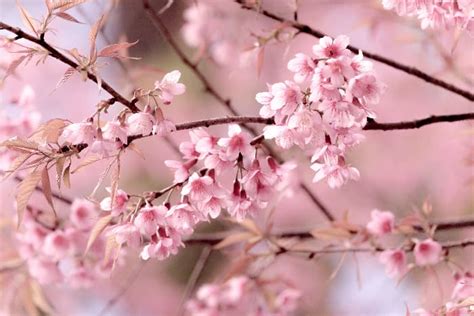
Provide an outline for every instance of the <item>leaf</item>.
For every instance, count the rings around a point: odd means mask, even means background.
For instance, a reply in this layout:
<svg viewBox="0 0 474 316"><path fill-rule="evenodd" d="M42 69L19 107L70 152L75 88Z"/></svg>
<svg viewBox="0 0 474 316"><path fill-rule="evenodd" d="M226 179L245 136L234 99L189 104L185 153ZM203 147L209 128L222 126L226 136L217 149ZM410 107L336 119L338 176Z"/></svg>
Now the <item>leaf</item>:
<svg viewBox="0 0 474 316"><path fill-rule="evenodd" d="M17 1L17 5L19 9L21 18L23 22L24 25L38 36L37 27L38 29L38 24L32 17L26 9L18 2Z"/></svg>
<svg viewBox="0 0 474 316"><path fill-rule="evenodd" d="M346 239L351 237L351 236L350 232L346 230L341 228L332 227L330 228L322 228L314 229L310 232L312 236L318 239L326 240L339 239Z"/></svg>
<svg viewBox="0 0 474 316"><path fill-rule="evenodd" d="M89 56L91 63L94 63L97 57L96 42L97 37L98 33L100 30L104 21L105 15L102 15L98 21L93 25L89 33L89 40L90 52Z"/></svg>
<svg viewBox="0 0 474 316"><path fill-rule="evenodd" d="M67 120L59 119L51 119L39 127L36 132L31 135L28 140L37 143L57 143L60 136L63 130L69 123Z"/></svg>
<svg viewBox="0 0 474 316"><path fill-rule="evenodd" d="M70 161L68 166L63 170L62 177L63 182L66 187L69 188L71 187L70 179L70 175L71 161Z"/></svg>
<svg viewBox="0 0 474 316"><path fill-rule="evenodd" d="M27 57L29 55L25 55L21 56L10 63L4 75L3 80L10 76L10 75L14 74L16 69L20 66Z"/></svg>
<svg viewBox="0 0 474 316"><path fill-rule="evenodd" d="M474 306L474 296L470 296L466 298L457 305L459 307L465 307Z"/></svg>
<svg viewBox="0 0 474 316"><path fill-rule="evenodd" d="M27 140L22 139L17 137L13 137L0 143L0 147L6 147L9 149L16 150L20 149L28 151L32 151L36 152L38 149L39 145L35 142Z"/></svg>
<svg viewBox="0 0 474 316"><path fill-rule="evenodd" d="M43 169L41 178L42 186L42 191L48 203L51 207L56 217L56 211L54 206L52 193L51 186L48 169L46 165Z"/></svg>
<svg viewBox="0 0 474 316"><path fill-rule="evenodd" d="M25 209L30 198L32 194L42 177L43 172L42 168L37 168L24 179L18 186L16 195L17 213L18 218L17 227L19 227L22 221Z"/></svg>
<svg viewBox="0 0 474 316"><path fill-rule="evenodd" d="M127 148L132 150L136 153L144 160L145 160L145 156L143 152L140 149L135 143L129 143L129 146L128 144Z"/></svg>
<svg viewBox="0 0 474 316"><path fill-rule="evenodd" d="M64 168L65 160L66 162L66 157L61 157L57 159L56 164L56 178L57 186L59 190L61 189L62 177L63 172Z"/></svg>
<svg viewBox="0 0 474 316"><path fill-rule="evenodd" d="M98 57L106 57L119 58L117 57L126 58L130 58L124 54L125 55L120 55L121 52L137 44L140 41L136 41L131 43L130 42L126 42L109 45L100 50L98 54Z"/></svg>
<svg viewBox="0 0 474 316"><path fill-rule="evenodd" d="M33 154L31 153L25 153L18 155L12 163L11 161L9 168L6 172L6 177L7 177L18 170L28 159L32 157Z"/></svg>
<svg viewBox="0 0 474 316"><path fill-rule="evenodd" d="M95 241L107 226L109 225L113 218L113 215L108 215L99 219L96 223L92 229L88 239L86 249L84 255L86 255Z"/></svg>
<svg viewBox="0 0 474 316"><path fill-rule="evenodd" d="M85 23L81 22L71 15L65 12L58 12L54 14L54 15L65 20L76 23L80 24L84 24Z"/></svg>
<svg viewBox="0 0 474 316"><path fill-rule="evenodd" d="M68 10L74 7L87 1L89 0L60 0L58 1L54 1L53 7L52 5L53 10L59 10L63 12Z"/></svg>
<svg viewBox="0 0 474 316"><path fill-rule="evenodd" d="M260 77L264 62L264 47L262 47L258 49L257 56L256 65L257 77Z"/></svg>
<svg viewBox="0 0 474 316"><path fill-rule="evenodd" d="M214 245L213 249L214 249L218 250L240 242L252 239L252 238L256 237L253 233L247 232L240 232L228 236L226 237L221 241L215 245Z"/></svg>
<svg viewBox="0 0 474 316"><path fill-rule="evenodd" d="M252 220L247 218L247 219L244 220L238 223L244 227L248 230L254 233L254 235L261 236L262 234L261 230L257 227L256 223Z"/></svg>
<svg viewBox="0 0 474 316"><path fill-rule="evenodd" d="M69 80L76 71L76 69L72 67L69 67L63 75L61 79L60 79L56 85L54 90L53 91L53 92L59 88L65 83Z"/></svg>
<svg viewBox="0 0 474 316"><path fill-rule="evenodd" d="M29 283L30 285L32 296L33 301L37 307L47 315L51 315L55 314L54 309L48 301L45 295L44 294L43 290L36 280L30 279Z"/></svg>

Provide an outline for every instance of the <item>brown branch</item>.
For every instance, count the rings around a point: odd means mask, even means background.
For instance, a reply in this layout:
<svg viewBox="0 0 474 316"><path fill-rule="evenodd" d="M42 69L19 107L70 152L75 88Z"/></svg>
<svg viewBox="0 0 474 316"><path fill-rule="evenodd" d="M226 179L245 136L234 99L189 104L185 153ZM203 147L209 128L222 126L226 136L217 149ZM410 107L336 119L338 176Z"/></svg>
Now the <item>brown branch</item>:
<svg viewBox="0 0 474 316"><path fill-rule="evenodd" d="M38 38L31 35L25 32L18 28L13 27L0 21L0 30L5 30L16 35L15 40L24 39L40 46L48 52L50 56L77 70L80 70L80 66L75 62L63 54L58 50L45 41L44 38ZM137 99L130 101L124 97L107 83L106 81L102 80L101 87L106 91L113 97L110 101L111 103L116 102L122 103L133 112L139 112L140 110L136 105ZM98 77L94 74L87 70L87 76L92 82L98 83L99 81Z"/></svg>
<svg viewBox="0 0 474 316"><path fill-rule="evenodd" d="M410 121L406 121L390 123L379 123L372 120L367 123L363 130L381 130L385 131L392 130L417 129L422 127L426 125L443 122L453 122L467 120L474 120L474 112L469 113L455 114L447 115L431 116L421 119Z"/></svg>
<svg viewBox="0 0 474 316"><path fill-rule="evenodd" d="M427 82L457 94L471 101L474 101L474 94L442 80L434 77L414 67L408 66L383 56L363 50L350 44L347 48L355 54L362 52L364 56L371 59L411 75L421 79ZM266 10L261 9L245 5L244 0L235 0L236 3L240 4L242 8L256 12L273 20L283 23L296 29L301 33L304 33L319 38L326 36L326 34L307 25L294 21L286 19Z"/></svg>
<svg viewBox="0 0 474 316"><path fill-rule="evenodd" d="M239 114L232 104L230 99L223 97L211 84L204 75L198 68L198 65L193 63L182 51L172 35L155 10L151 6L148 0L143 0L144 8L151 22L160 32L166 40L172 47L183 63L188 66L201 82L204 86L207 92L212 95L215 99L229 110L229 112L235 116L239 116ZM333 221L335 218L328 209L310 189L307 185L302 182L301 181L300 186L303 190L320 209L324 215L329 221ZM285 160L269 146L264 143L264 146L268 153L281 163ZM252 127L242 123L242 126L245 128L256 137L260 134Z"/></svg>

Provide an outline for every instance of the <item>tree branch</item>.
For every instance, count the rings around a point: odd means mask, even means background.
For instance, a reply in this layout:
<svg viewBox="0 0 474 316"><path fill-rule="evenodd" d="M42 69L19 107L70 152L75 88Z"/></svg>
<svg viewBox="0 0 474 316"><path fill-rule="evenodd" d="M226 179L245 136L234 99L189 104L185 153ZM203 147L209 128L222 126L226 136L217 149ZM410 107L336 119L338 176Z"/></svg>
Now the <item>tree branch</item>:
<svg viewBox="0 0 474 316"><path fill-rule="evenodd" d="M414 67L408 66L383 56L363 50L353 45L349 45L348 49L357 55L360 50L365 57L369 58L376 61L421 79L427 82L459 95L470 101L474 101L474 94L442 80L434 77ZM289 20L263 9L245 5L244 0L233 0L237 3L240 4L242 8L256 12L273 20L283 23L296 29L301 33L307 34L317 38L321 38L328 35L307 25L295 21Z"/></svg>
<svg viewBox="0 0 474 316"><path fill-rule="evenodd" d="M63 54L44 40L43 38L37 38L25 32L18 28L13 27L0 21L0 30L5 30L16 35L15 40L20 39L24 39L30 42L37 44L43 48L48 52L50 56L79 71L79 65L75 62ZM124 97L107 83L106 81L102 80L101 87L106 91L113 97L110 101L111 103L118 102L123 104L133 112L139 112L140 110L136 105L137 99L130 101ZM94 82L98 84L99 80L96 75L87 70L87 77Z"/></svg>

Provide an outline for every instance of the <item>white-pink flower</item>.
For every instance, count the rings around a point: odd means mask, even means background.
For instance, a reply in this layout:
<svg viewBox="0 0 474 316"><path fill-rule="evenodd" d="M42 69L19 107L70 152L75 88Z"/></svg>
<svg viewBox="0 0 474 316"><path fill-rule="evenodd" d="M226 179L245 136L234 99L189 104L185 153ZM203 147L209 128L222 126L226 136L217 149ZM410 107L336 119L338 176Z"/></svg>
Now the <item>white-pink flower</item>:
<svg viewBox="0 0 474 316"><path fill-rule="evenodd" d="M63 144L67 143L72 145L85 144L90 145L93 141L96 136L96 129L91 122L82 122L80 123L74 123L69 125L65 127L59 139L59 143Z"/></svg>
<svg viewBox="0 0 474 316"><path fill-rule="evenodd" d="M163 77L161 81L155 82L155 89L160 91L159 97L162 99L165 104L170 104L175 96L180 95L185 93L186 88L184 84L178 82L181 76L181 72L177 70L168 73Z"/></svg>
<svg viewBox="0 0 474 316"><path fill-rule="evenodd" d="M75 199L72 204L70 213L69 218L72 224L76 227L83 230L91 228L94 224L97 218L97 214L95 206L93 202L83 199Z"/></svg>
<svg viewBox="0 0 474 316"><path fill-rule="evenodd" d="M42 249L43 253L53 260L59 260L67 256L70 250L70 242L68 236L62 231L58 230L48 234L45 239L43 245Z"/></svg>
<svg viewBox="0 0 474 316"><path fill-rule="evenodd" d="M350 79L348 87L348 93L352 96L357 98L361 101L363 101L368 104L376 104L380 101L380 96L385 89L385 85L378 81L376 77L372 74L367 73L363 73Z"/></svg>
<svg viewBox="0 0 474 316"><path fill-rule="evenodd" d="M155 118L150 113L144 112L138 112L140 113L135 113L131 115L127 118L127 132L129 136L134 136L138 135L147 136L151 134L153 130L153 127L155 123Z"/></svg>
<svg viewBox="0 0 474 316"><path fill-rule="evenodd" d="M128 142L127 135L127 131L125 127L118 121L110 121L105 124L105 125L102 130L102 135L105 140L108 140L114 142L118 140L123 144L127 144Z"/></svg>
<svg viewBox="0 0 474 316"><path fill-rule="evenodd" d="M431 239L427 239L423 241L416 240L414 249L415 261L418 266L423 266L434 265L438 263L442 258L442 246L437 242Z"/></svg>
<svg viewBox="0 0 474 316"><path fill-rule="evenodd" d="M190 177L187 183L182 187L181 194L184 196L189 196L191 200L196 201L205 201L209 199L213 196L213 190L214 186L213 185L214 181L211 177L207 176L200 176L196 173L193 173Z"/></svg>
<svg viewBox="0 0 474 316"><path fill-rule="evenodd" d="M287 66L290 71L295 73L294 78L295 82L300 83L304 82L310 79L314 73L315 64L313 60L308 56L301 53L297 53L294 58L289 61Z"/></svg>
<svg viewBox="0 0 474 316"><path fill-rule="evenodd" d="M226 155L227 160L231 161L236 160L239 154L242 154L244 157L252 153L253 149L250 143L250 137L247 132L243 132L239 125L231 124L228 128L228 138L222 138L218 140L217 144L223 148Z"/></svg>
<svg viewBox="0 0 474 316"><path fill-rule="evenodd" d="M118 189L115 193L114 200L112 203L112 197L110 196L103 199L100 204L100 208L104 211L110 211L112 215L117 216L123 213L126 209L127 203L129 198L128 194L124 191L120 189ZM106 190L111 194L111 188L107 186Z"/></svg>
<svg viewBox="0 0 474 316"><path fill-rule="evenodd" d="M371 212L371 221L367 224L366 228L369 233L375 236L382 236L390 233L393 231L395 218L392 212L388 211L380 211L376 209Z"/></svg>
<svg viewBox="0 0 474 316"><path fill-rule="evenodd" d="M318 44L313 46L313 52L316 57L320 59L332 58L336 58L342 56L350 54L349 49L348 51L347 47L350 41L348 37L344 35L339 35L334 41L331 37L326 36L320 39Z"/></svg>
<svg viewBox="0 0 474 316"><path fill-rule="evenodd" d="M402 276L407 270L407 266L406 255L404 251L400 250L385 250L380 254L379 259L380 262L385 265L385 272L389 278L396 278Z"/></svg>
<svg viewBox="0 0 474 316"><path fill-rule="evenodd" d="M165 206L161 205L159 206L146 206L140 209L139 213L135 219L134 224L139 230L142 234L146 236L150 236L156 234L158 229L159 225L166 225L165 216L168 210Z"/></svg>

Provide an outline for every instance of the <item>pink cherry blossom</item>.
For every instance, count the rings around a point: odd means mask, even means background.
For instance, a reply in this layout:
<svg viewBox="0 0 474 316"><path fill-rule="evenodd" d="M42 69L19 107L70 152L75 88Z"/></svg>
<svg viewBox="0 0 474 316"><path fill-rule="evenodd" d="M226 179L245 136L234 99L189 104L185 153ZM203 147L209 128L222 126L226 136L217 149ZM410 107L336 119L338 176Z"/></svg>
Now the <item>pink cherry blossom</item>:
<svg viewBox="0 0 474 316"><path fill-rule="evenodd" d="M127 118L127 131L128 135L133 136L139 135L146 136L151 134L153 130L153 127L155 123L155 118L150 113L144 112L138 112L140 113L135 113L131 115Z"/></svg>
<svg viewBox="0 0 474 316"><path fill-rule="evenodd" d="M212 191L214 186L213 185L214 181L211 177L207 176L200 176L196 173L193 173L190 177L188 181L183 187L181 193L183 196L188 195L192 200L197 201L204 201L210 199L214 193Z"/></svg>
<svg viewBox="0 0 474 316"><path fill-rule="evenodd" d="M392 212L388 211L380 211L376 209L371 212L371 220L366 226L369 233L375 236L382 236L388 234L392 232L394 228L394 220L395 218Z"/></svg>
<svg viewBox="0 0 474 316"><path fill-rule="evenodd" d="M165 216L168 210L165 206L161 205L159 206L146 206L140 209L139 213L135 219L134 224L140 231L143 235L150 236L156 234L158 229L158 225L165 225Z"/></svg>
<svg viewBox="0 0 474 316"><path fill-rule="evenodd" d="M55 261L51 261L45 258L33 258L28 261L28 266L30 274L41 284L48 284L57 283L63 280L63 276L57 265Z"/></svg>
<svg viewBox="0 0 474 316"><path fill-rule="evenodd" d="M252 147L250 145L250 137L247 133L242 131L239 125L231 124L228 129L228 138L222 138L218 140L217 144L225 149L225 153L228 160L233 160L237 159L238 155L241 154L245 156L249 155L252 151Z"/></svg>
<svg viewBox="0 0 474 316"><path fill-rule="evenodd" d="M304 82L311 78L314 73L315 64L313 60L308 56L301 53L297 53L294 58L289 61L287 66L290 71L295 73L294 78L295 82L300 83Z"/></svg>
<svg viewBox="0 0 474 316"><path fill-rule="evenodd" d="M402 276L407 270L407 264L406 255L404 251L400 250L385 250L380 254L379 259L380 262L385 265L385 272L389 278L396 278Z"/></svg>
<svg viewBox="0 0 474 316"><path fill-rule="evenodd" d="M159 230L159 236L157 241L153 241L145 246L140 254L140 256L143 260L147 260L151 258L155 258L159 260L163 260L167 258L171 255L175 255L178 251L178 248L183 245L180 236L177 232L170 228L164 229L164 228Z"/></svg>
<svg viewBox="0 0 474 316"><path fill-rule="evenodd" d="M114 237L116 242L120 245L124 245L125 244L130 247L138 247L140 244L140 239L141 239L139 230L136 226L131 223L126 223L124 224L117 225L108 230L107 235Z"/></svg>
<svg viewBox="0 0 474 316"><path fill-rule="evenodd" d="M87 229L91 228L94 224L97 217L96 208L93 202L83 199L75 199L71 207L71 212L69 218L72 224L76 227L80 229Z"/></svg>
<svg viewBox="0 0 474 316"><path fill-rule="evenodd" d="M350 51L346 49L349 44L349 39L346 35L341 35L334 39L326 36L320 39L318 44L313 46L313 51L314 55L318 58L336 58L342 56L348 55Z"/></svg>
<svg viewBox="0 0 474 316"><path fill-rule="evenodd" d="M371 74L363 73L351 79L349 83L348 90L351 94L353 96L365 101L366 103L371 104L375 104L379 102L380 96L384 90L385 86L379 82L377 80L375 76Z"/></svg>
<svg viewBox="0 0 474 316"><path fill-rule="evenodd" d="M181 76L181 72L177 70L168 73L163 77L161 81L155 82L155 89L160 91L159 97L162 99L165 104L170 104L175 96L180 95L185 93L186 88L184 84L178 82Z"/></svg>
<svg viewBox="0 0 474 316"><path fill-rule="evenodd" d="M114 141L119 140L122 144L126 144L128 143L127 132L126 127L122 125L119 121L111 121L107 122L102 130L102 135L105 140Z"/></svg>
<svg viewBox="0 0 474 316"><path fill-rule="evenodd" d="M71 124L65 127L58 141L62 144L68 143L73 145L84 144L90 145L93 141L96 135L96 129L91 122L83 122L79 123L75 123Z"/></svg>
<svg viewBox="0 0 474 316"><path fill-rule="evenodd" d="M128 194L124 191L120 189L117 189L114 196L114 200L112 203L112 197L110 196L103 199L100 203L100 208L104 211L110 211L112 215L116 216L122 214L126 209L129 198ZM111 188L109 187L105 189L110 193L111 193Z"/></svg>
<svg viewBox="0 0 474 316"><path fill-rule="evenodd" d="M427 239L423 241L416 241L414 249L415 261L418 266L423 266L434 265L438 263L442 259L441 254L442 256L442 246L437 242L431 239Z"/></svg>
<svg viewBox="0 0 474 316"><path fill-rule="evenodd" d="M456 283L451 296L453 300L458 301L470 297L474 296L474 277L471 273L466 273L462 276L457 276L457 278Z"/></svg>
<svg viewBox="0 0 474 316"><path fill-rule="evenodd" d="M44 241L43 248L43 253L53 260L58 260L64 257L69 254L70 248L70 242L68 236L64 232L60 231L56 231L49 233L46 237Z"/></svg>

